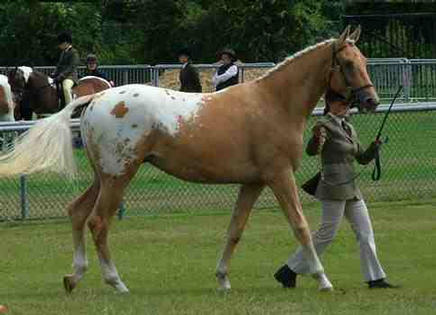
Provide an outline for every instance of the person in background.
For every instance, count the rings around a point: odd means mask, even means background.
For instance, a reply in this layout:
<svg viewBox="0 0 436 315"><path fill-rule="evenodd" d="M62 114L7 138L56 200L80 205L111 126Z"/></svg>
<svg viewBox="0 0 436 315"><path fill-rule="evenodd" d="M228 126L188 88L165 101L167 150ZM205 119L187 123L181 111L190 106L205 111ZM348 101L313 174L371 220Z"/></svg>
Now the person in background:
<svg viewBox="0 0 436 315"><path fill-rule="evenodd" d="M85 76L94 76L99 77L104 79L110 83L112 87L114 86L114 82L108 78L108 77L105 72L101 71L98 67L98 59L96 55L94 54L88 54L86 59L86 63Z"/></svg>
<svg viewBox="0 0 436 315"><path fill-rule="evenodd" d="M234 63L236 60L236 55L234 50L228 48L221 51L218 55L222 64L217 70L215 74L213 75L212 82L217 91L221 90L225 88L239 83L239 71L238 67Z"/></svg>
<svg viewBox="0 0 436 315"><path fill-rule="evenodd" d="M64 105L63 103L61 107L63 107L72 101L72 95L71 90L73 86L77 83L78 77L77 68L80 64L80 60L79 55L77 51L72 45L72 37L69 31L64 31L57 36L58 43L58 47L61 51L61 53L55 71L52 75L54 81L62 87Z"/></svg>
<svg viewBox="0 0 436 315"><path fill-rule="evenodd" d="M393 288L397 287L386 281L386 275L377 257L374 234L368 211L362 195L355 182L356 176L353 167L354 160L361 164L367 164L374 158L380 144L379 140L372 142L367 150L363 150L354 128L345 118L348 114L349 104L345 98L332 91L328 91L325 98L326 106L324 113L324 117L317 121L313 129L313 134L307 145L306 152L311 156L320 154L322 167L321 176L315 191L315 197L321 201L322 215L321 222L318 230L314 233L313 240L317 253L320 257L334 238L344 215L348 220L356 236L360 249L361 270L365 281L369 288ZM290 255L288 261L274 275L275 279L285 288L295 288L297 275L307 273L309 269L300 247L296 252Z"/></svg>
<svg viewBox="0 0 436 315"><path fill-rule="evenodd" d="M191 54L188 49L184 48L178 52L178 61L182 64L182 68L179 74L180 87L180 91L185 92L189 92L202 93L202 87L200 81L199 75L197 69L193 65L191 59Z"/></svg>

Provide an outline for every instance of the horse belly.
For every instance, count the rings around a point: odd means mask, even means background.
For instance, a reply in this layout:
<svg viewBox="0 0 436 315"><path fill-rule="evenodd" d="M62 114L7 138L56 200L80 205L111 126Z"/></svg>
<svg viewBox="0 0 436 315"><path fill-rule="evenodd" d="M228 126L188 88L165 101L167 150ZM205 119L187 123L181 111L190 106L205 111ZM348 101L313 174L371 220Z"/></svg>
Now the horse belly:
<svg viewBox="0 0 436 315"><path fill-rule="evenodd" d="M166 172L172 175L185 180L197 182L212 183L237 183L254 182L259 180L259 176L256 165L251 156L248 146L230 141L226 138L220 138L216 135L206 132L195 134L181 134L174 138L162 135L154 144L148 155L146 157L146 161Z"/></svg>

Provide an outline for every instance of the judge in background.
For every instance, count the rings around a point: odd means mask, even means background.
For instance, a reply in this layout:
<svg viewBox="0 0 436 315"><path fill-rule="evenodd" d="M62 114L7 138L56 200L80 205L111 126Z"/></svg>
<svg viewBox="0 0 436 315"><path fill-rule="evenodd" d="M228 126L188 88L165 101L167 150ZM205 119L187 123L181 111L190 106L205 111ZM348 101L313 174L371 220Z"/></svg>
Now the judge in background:
<svg viewBox="0 0 436 315"><path fill-rule="evenodd" d="M233 49L223 49L218 55L220 59L221 66L217 70L212 78L212 82L216 90L217 91L221 90L230 86L235 85L239 83L239 69L235 63L236 59L236 55Z"/></svg>
<svg viewBox="0 0 436 315"><path fill-rule="evenodd" d="M178 54L178 61L182 64L182 68L179 73L180 87L180 91L185 92L189 92L200 93L202 92L202 88L199 77L199 74L197 70L193 65L191 59L191 52L187 49L181 49Z"/></svg>

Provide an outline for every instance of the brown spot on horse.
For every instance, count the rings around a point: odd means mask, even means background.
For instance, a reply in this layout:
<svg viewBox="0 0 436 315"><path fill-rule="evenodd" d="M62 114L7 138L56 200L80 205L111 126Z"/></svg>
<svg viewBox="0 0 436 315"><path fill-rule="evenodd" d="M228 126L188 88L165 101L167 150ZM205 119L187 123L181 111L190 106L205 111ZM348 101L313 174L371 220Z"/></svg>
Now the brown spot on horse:
<svg viewBox="0 0 436 315"><path fill-rule="evenodd" d="M129 109L126 106L124 101L120 101L122 102L117 103L114 107L111 112L111 115L113 115L117 118L122 118L125 116Z"/></svg>

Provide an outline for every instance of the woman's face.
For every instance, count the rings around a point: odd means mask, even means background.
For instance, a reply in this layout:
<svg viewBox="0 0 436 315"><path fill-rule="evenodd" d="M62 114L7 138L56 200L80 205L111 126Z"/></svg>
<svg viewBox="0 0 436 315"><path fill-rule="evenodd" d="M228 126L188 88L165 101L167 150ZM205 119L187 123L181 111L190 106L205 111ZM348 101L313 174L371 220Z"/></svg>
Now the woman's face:
<svg viewBox="0 0 436 315"><path fill-rule="evenodd" d="M229 55L224 53L224 54L221 55L221 62L224 64L230 64L232 61L231 55L230 57Z"/></svg>
<svg viewBox="0 0 436 315"><path fill-rule="evenodd" d="M179 62L183 64L188 62L189 58L187 55L182 55L184 54L180 55L179 58L178 56Z"/></svg>
<svg viewBox="0 0 436 315"><path fill-rule="evenodd" d="M97 67L97 63L95 62L88 62L87 64L87 68L92 71L94 71Z"/></svg>
<svg viewBox="0 0 436 315"><path fill-rule="evenodd" d="M329 111L334 115L337 116L345 116L347 113L349 109L349 103L346 101L333 101L329 103L330 109Z"/></svg>

